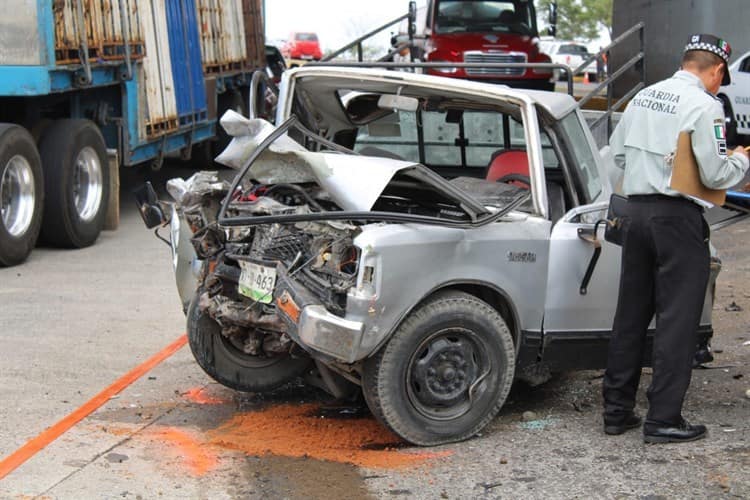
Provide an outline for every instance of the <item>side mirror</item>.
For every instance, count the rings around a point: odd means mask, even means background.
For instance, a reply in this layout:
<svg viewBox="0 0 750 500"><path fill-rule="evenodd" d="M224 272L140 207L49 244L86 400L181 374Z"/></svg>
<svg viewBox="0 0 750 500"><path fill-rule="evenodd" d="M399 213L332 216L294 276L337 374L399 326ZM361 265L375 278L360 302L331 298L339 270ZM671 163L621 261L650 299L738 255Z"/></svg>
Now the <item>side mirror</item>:
<svg viewBox="0 0 750 500"><path fill-rule="evenodd" d="M549 4L548 18L549 26L547 30L548 35L553 37L556 36L557 14L557 2L553 2Z"/></svg>
<svg viewBox="0 0 750 500"><path fill-rule="evenodd" d="M408 36L411 41L416 33L416 11L417 13L416 1L413 0L409 2L408 17Z"/></svg>
<svg viewBox="0 0 750 500"><path fill-rule="evenodd" d="M410 24L415 23L416 21L416 12L417 10L416 1L413 0L409 2L408 13L408 19Z"/></svg>
<svg viewBox="0 0 750 500"><path fill-rule="evenodd" d="M133 191L139 211L146 227L150 229L168 223L169 219L165 214L160 203L157 195L151 183L147 182Z"/></svg>

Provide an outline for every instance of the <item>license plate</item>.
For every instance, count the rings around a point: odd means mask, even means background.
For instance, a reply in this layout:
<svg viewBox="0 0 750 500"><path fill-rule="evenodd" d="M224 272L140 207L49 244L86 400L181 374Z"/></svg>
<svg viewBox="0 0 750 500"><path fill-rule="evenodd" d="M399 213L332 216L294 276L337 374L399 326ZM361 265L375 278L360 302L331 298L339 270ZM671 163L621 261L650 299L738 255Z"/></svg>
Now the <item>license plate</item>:
<svg viewBox="0 0 750 500"><path fill-rule="evenodd" d="M251 262L239 261L241 268L241 273L238 286L239 293L255 301L267 304L272 302L274 289L276 278L276 269L273 267L259 265Z"/></svg>

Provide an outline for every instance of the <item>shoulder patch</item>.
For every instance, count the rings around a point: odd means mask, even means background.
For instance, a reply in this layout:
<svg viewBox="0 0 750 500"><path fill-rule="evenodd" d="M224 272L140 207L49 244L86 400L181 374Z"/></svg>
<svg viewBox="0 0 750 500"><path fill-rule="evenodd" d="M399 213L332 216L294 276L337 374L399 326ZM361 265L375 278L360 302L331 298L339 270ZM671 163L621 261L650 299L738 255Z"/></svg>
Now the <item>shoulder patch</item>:
<svg viewBox="0 0 750 500"><path fill-rule="evenodd" d="M724 123L718 124L715 123L713 129L714 127L714 133L718 155L723 157L727 155L727 149L725 127Z"/></svg>
<svg viewBox="0 0 750 500"><path fill-rule="evenodd" d="M726 139L725 134L725 128L723 124L715 124L714 127L714 131L715 137L717 140Z"/></svg>

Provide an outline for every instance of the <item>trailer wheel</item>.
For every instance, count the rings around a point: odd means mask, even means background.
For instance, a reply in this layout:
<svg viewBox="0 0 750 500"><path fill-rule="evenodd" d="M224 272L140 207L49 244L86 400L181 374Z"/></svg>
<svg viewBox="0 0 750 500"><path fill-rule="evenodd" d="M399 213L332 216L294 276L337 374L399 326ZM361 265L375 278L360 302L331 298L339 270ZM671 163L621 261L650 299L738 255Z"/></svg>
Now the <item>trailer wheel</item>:
<svg viewBox="0 0 750 500"><path fill-rule="evenodd" d="M509 393L515 370L515 353L512 336L505 322L498 312L485 302L471 295L456 291L446 291L436 295L410 314L380 351L365 362L362 380L363 393L370 409L376 418L400 437L413 444L429 446L464 440L475 435L495 417Z"/></svg>
<svg viewBox="0 0 750 500"><path fill-rule="evenodd" d="M75 119L56 120L47 130L40 141L40 150L46 183L45 195L46 201L41 236L44 242L58 247L80 248L92 245L101 232L106 214L109 194L109 172L105 142L97 126L89 120Z"/></svg>
<svg viewBox="0 0 750 500"><path fill-rule="evenodd" d="M0 123L0 266L12 266L24 261L35 246L41 227L43 199L43 177L40 158L33 138L30 133L20 126Z"/></svg>
<svg viewBox="0 0 750 500"><path fill-rule="evenodd" d="M232 110L244 116L247 116L247 107L241 92L236 90L228 90L218 96L217 106L218 110L218 118L220 119L227 110ZM216 157L224 151L233 138L227 133L220 124L217 124L217 130L216 139L213 143L213 157Z"/></svg>

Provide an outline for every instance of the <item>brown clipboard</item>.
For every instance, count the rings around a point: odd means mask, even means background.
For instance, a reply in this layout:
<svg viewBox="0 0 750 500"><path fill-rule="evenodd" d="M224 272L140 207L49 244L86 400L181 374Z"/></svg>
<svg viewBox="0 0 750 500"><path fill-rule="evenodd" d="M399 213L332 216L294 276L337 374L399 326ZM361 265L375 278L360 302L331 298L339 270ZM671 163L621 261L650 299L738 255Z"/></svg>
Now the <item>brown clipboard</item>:
<svg viewBox="0 0 750 500"><path fill-rule="evenodd" d="M686 195L692 196L709 202L715 205L721 206L725 203L726 195L726 190L712 189L707 187L702 183L697 162L692 149L690 133L682 132L679 135L677 147L673 162L673 169L670 183L670 187L674 190Z"/></svg>

